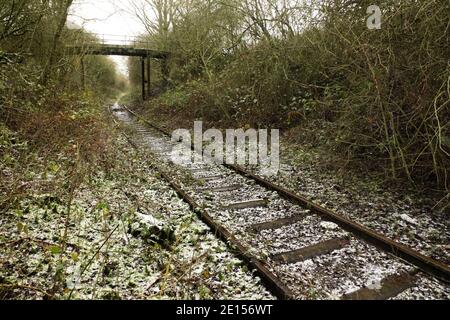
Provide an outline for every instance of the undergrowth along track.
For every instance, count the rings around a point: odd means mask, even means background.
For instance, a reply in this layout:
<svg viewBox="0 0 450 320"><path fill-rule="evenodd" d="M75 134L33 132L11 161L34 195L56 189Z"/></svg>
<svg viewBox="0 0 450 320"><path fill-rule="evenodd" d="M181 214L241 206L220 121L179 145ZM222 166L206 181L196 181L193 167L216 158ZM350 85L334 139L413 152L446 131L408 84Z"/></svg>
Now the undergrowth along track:
<svg viewBox="0 0 450 320"><path fill-rule="evenodd" d="M228 242L251 267L255 269L271 291L278 297L284 299L296 298L305 287L297 288L295 278L292 282L291 276L285 276L286 266L295 268L298 264L313 258L318 259L335 254L344 261L355 261L358 257L358 253L351 252L347 249L357 247L361 252L374 250L374 246L390 255L378 258L374 263L381 264L388 270L387 264L392 263L392 271L381 272L383 276L374 287L357 285L338 291L341 299L385 299L394 297L415 286L419 277L426 273L438 279L447 285L450 281L450 268L443 264L355 222L309 201L304 197L275 184L236 165L223 165L231 171L246 179L247 183L235 183L237 178L231 173L219 173L206 169L210 165L205 163L203 168L187 168L193 175L202 174L197 180L211 187L195 190L195 195L173 179L170 175L160 168L161 175L219 237ZM259 239L261 234L271 242L277 242L277 232L283 228L289 230L299 229L306 225L306 218L311 220L308 227L314 229L307 235L310 239L291 250L283 249L279 252L271 252L265 255L254 252L264 247L252 241L252 237ZM127 122L145 139L155 139L154 132L147 131L148 126L170 140L171 134L164 129L152 123L128 108L123 107L127 113L144 122L146 127L130 118ZM251 194L255 186L249 186L250 180L262 188L257 192L257 198L247 199L240 199L239 195L231 196L226 206L213 204L214 200L204 199L213 194L219 195L216 199L227 198L223 195L248 189ZM255 221L251 221L243 228L230 226L223 212L240 212L244 215L258 213L263 217L255 216ZM270 206L266 198L259 196L261 192L272 193L272 202L279 202L281 198L292 204L288 215ZM316 226L322 226L323 222L331 222L339 228L326 233L327 237L322 236L323 230ZM161 154L167 154L170 144L167 139ZM208 212L204 203L211 204L213 213ZM329 285L330 277L326 275L324 281ZM139 144L130 139L136 148L141 148ZM339 281L339 275L333 276L334 280ZM392 255L401 258L392 261ZM360 240L364 241L369 246L363 246ZM194 154L198 152L190 145ZM292 208L298 211L292 214Z"/></svg>

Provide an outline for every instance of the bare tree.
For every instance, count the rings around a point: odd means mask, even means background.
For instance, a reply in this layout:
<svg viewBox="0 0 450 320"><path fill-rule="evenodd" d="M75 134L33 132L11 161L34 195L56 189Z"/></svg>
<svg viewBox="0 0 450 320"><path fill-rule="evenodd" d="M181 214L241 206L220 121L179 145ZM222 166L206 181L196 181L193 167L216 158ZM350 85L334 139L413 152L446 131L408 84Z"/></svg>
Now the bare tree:
<svg viewBox="0 0 450 320"><path fill-rule="evenodd" d="M61 38L67 19L69 13L69 9L73 2L73 0L59 0L54 2L55 8L56 29L52 39L50 51L48 56L48 60L43 72L42 81L45 85L48 81L55 62L57 48Z"/></svg>
<svg viewBox="0 0 450 320"><path fill-rule="evenodd" d="M150 35L155 35L162 49L166 49L169 33L173 27L174 20L178 6L178 0L144 0L142 5L134 4L134 13L143 24Z"/></svg>
<svg viewBox="0 0 450 320"><path fill-rule="evenodd" d="M0 0L0 43L8 39L16 37L21 37L32 31L35 25L39 23L46 12L48 8L48 1L43 0L39 1L27 0Z"/></svg>

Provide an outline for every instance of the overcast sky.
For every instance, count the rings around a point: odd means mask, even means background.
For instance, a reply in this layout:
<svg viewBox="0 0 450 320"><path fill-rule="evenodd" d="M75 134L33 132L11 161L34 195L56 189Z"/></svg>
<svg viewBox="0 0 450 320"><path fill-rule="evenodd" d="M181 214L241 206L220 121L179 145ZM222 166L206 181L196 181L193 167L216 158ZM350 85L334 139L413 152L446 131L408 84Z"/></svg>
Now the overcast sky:
<svg viewBox="0 0 450 320"><path fill-rule="evenodd" d="M71 28L75 24L82 27L88 31L108 37L112 36L135 36L145 32L145 28L132 13L136 4L139 8L142 0L77 0L72 7L68 24ZM126 57L112 57L118 63L120 71L126 74Z"/></svg>

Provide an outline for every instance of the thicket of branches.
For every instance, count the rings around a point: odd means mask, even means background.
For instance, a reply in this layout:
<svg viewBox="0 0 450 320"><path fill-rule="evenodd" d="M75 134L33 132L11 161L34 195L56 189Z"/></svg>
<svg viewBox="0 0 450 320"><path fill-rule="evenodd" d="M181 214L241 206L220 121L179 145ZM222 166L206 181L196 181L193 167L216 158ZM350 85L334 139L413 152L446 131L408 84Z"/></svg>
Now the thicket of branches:
<svg viewBox="0 0 450 320"><path fill-rule="evenodd" d="M20 129L14 124L24 124L24 120L32 113L36 113L36 117L46 112L65 111L70 111L71 105L65 99L70 96L73 101L78 94L81 99L94 92L96 96L106 97L116 94L126 86L126 79L121 78L116 71L114 63L105 57L82 57L68 54L67 46L76 43L81 44L85 42L95 43L96 39L82 29L67 29L66 24L73 0L0 0L0 120L15 130Z"/></svg>
<svg viewBox="0 0 450 320"><path fill-rule="evenodd" d="M73 0L0 0L0 50L5 53L19 53L23 55L23 63L40 68L39 82L44 85L51 82L60 86L67 86L73 89L82 87L81 62L81 57L67 54L66 46L76 42L80 44L84 41L95 42L95 38L81 29L69 30L66 25ZM116 73L114 64L105 57L85 57L86 66L92 65L92 68L86 68L86 77L88 88L99 92L103 92L112 87L121 88L124 84Z"/></svg>
<svg viewBox="0 0 450 320"><path fill-rule="evenodd" d="M61 165L74 166L71 170L73 176L79 178L82 167L94 170L97 165L106 164L109 131L101 118L102 104L106 98L116 94L125 86L126 82L117 75L113 62L104 57L85 57L69 55L67 51L67 45L86 41L95 42L95 38L81 29L71 31L65 26L73 0L0 0L0 182L0 213L17 204L17 199L47 191L24 186L32 185L32 173L45 171L46 164L54 161ZM58 186L54 185L55 190L63 192L67 190ZM85 66L85 74L82 73L82 62ZM72 183L67 183L68 187L73 188Z"/></svg>
<svg viewBox="0 0 450 320"><path fill-rule="evenodd" d="M449 37L448 0L417 1L389 0L375 1L382 11L382 29L370 30L366 27L367 9L374 2L363 0L223 0L219 1L205 0L178 1L174 0L147 0L146 10L135 10L142 21L146 23L150 39L162 49L172 52L170 80L175 89L159 100L168 105L178 105L198 117L224 124L223 118L237 125L292 127L296 126L325 128L327 137L324 143L350 160L367 160L384 168L388 177L395 178L403 177L413 182L430 182L442 189L449 189L450 152L449 63Z"/></svg>

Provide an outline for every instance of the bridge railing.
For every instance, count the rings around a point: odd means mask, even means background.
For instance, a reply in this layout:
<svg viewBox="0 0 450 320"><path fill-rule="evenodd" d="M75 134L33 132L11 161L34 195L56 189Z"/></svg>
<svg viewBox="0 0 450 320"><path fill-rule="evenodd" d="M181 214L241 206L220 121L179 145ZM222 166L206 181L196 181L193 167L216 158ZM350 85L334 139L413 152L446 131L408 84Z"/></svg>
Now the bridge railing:
<svg viewBox="0 0 450 320"><path fill-rule="evenodd" d="M102 34L92 34L91 32L92 38L86 38L80 39L76 41L75 45L86 47L91 46L101 45L110 46L126 46L144 49L157 49L157 45L152 41L146 40L141 37L137 36L122 35Z"/></svg>

